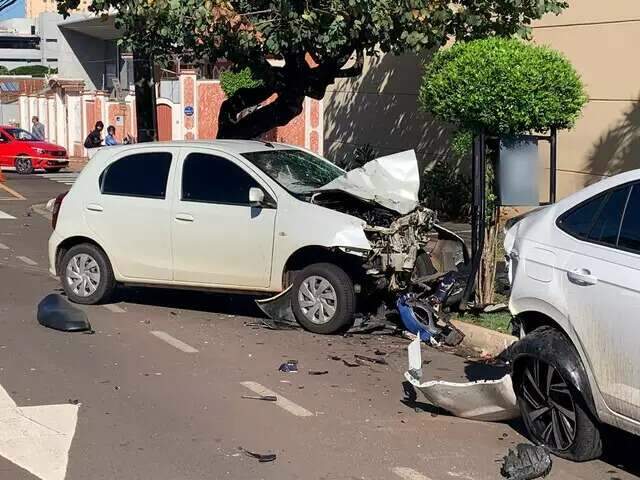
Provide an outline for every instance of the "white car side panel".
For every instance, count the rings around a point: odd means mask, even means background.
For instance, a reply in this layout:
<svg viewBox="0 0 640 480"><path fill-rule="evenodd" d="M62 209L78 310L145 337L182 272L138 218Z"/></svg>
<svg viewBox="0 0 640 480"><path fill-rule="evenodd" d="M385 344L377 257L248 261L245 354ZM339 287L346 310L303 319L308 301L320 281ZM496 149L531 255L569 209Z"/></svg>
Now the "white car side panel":
<svg viewBox="0 0 640 480"><path fill-rule="evenodd" d="M274 235L277 210L270 208L255 208L250 206L181 201L182 166L188 153L195 152L214 155L224 158L240 167L253 177L270 196L275 196L271 187L249 167L238 159L225 153L204 148L192 148L183 150L183 158L180 162L174 190L174 201L171 218L171 229L173 241L174 273L174 280L181 283L240 289L267 289L270 282Z"/></svg>
<svg viewBox="0 0 640 480"><path fill-rule="evenodd" d="M279 292L283 287L282 283L284 270L287 260L299 249L309 246L318 246L328 248L334 248L345 247L362 251L370 250L371 246L364 233L362 220L339 212L298 200L287 194L287 200L278 204L278 215L276 225L275 244L271 282L272 289Z"/></svg>

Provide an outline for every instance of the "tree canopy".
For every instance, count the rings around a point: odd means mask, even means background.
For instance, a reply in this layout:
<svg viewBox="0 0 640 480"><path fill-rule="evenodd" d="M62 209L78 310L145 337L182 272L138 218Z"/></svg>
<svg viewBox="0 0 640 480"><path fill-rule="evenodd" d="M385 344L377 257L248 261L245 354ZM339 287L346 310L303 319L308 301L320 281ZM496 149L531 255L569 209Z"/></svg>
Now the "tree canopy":
<svg viewBox="0 0 640 480"><path fill-rule="evenodd" d="M254 138L277 125L283 125L300 113L305 96L320 99L336 78L358 76L361 72L364 55L379 52L399 53L439 47L452 37L463 40L495 35L525 34L530 23L548 12L558 13L568 5L561 0L224 0L93 0L89 10L97 12L117 11L116 24L123 32L122 44L133 51L146 52L160 63L177 54L185 63L205 58L211 60L224 58L233 63L238 71L248 67L261 85L240 89L224 103L220 113L220 137ZM239 120L238 114L269 99L276 93L276 100ZM63 14L78 6L80 0L58 0L59 9Z"/></svg>
<svg viewBox="0 0 640 480"><path fill-rule="evenodd" d="M439 118L467 130L478 131L482 129L492 134L516 135L531 131L545 131L552 127L569 128L575 123L587 99L582 81L570 62L560 53L544 46L539 46L516 39L490 38L470 42L456 43L450 48L440 50L426 66L426 72L421 85L419 100L422 107Z"/></svg>

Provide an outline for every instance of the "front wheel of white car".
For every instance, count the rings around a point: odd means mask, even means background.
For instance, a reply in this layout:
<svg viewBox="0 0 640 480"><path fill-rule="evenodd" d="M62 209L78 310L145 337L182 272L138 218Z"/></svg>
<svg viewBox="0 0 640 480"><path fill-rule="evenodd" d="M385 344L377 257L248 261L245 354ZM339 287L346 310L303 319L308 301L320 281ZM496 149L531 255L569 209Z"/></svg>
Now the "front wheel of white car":
<svg viewBox="0 0 640 480"><path fill-rule="evenodd" d="M105 253L99 248L92 244L86 243L74 246L66 252L62 260L59 273L64 290L68 298L74 303L90 305L96 304L106 301L113 294L116 284L111 265Z"/></svg>
<svg viewBox="0 0 640 480"><path fill-rule="evenodd" d="M355 311L355 295L353 282L347 273L337 265L329 263L317 263L308 266L297 273L293 284L292 306L294 314L298 322L306 329L314 333L325 334L332 334L343 330L352 324Z"/></svg>

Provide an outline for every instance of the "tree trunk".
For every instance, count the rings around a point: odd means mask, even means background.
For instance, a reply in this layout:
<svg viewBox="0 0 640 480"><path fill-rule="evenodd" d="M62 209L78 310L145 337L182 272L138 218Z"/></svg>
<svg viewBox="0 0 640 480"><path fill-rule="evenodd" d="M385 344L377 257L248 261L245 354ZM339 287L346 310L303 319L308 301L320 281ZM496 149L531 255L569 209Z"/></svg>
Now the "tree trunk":
<svg viewBox="0 0 640 480"><path fill-rule="evenodd" d="M138 143L155 141L157 138L157 129L156 100L153 76L153 66L150 58L142 52L134 51L133 55L134 59L134 74L137 130L136 135Z"/></svg>
<svg viewBox="0 0 640 480"><path fill-rule="evenodd" d="M478 275L477 304L481 306L489 305L494 303L495 295L495 285L497 260L496 256L498 249L499 234L498 212L496 207L496 211L492 216L492 220L487 226L484 239L484 249L482 253L482 258Z"/></svg>

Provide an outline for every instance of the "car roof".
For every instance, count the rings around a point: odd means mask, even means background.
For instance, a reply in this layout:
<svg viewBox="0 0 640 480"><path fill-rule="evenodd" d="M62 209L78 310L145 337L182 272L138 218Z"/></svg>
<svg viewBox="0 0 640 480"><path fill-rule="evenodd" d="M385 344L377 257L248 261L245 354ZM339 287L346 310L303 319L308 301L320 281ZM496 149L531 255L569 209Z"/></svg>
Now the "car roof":
<svg viewBox="0 0 640 480"><path fill-rule="evenodd" d="M233 153L240 154L273 149L276 150L282 150L299 149L297 147L281 143L250 140L237 140L222 139L218 140L201 140L179 141L168 141L158 142L140 143L125 145L118 145L117 148L128 149L132 149L147 145L156 147L165 145L168 147L184 147L209 146L221 149Z"/></svg>

